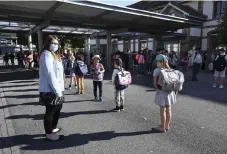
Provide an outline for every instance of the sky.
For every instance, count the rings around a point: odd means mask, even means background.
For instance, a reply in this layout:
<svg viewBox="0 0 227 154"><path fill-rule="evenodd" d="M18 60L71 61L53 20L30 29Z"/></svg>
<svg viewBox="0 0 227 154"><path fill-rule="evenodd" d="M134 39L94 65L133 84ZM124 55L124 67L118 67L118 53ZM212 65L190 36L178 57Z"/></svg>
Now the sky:
<svg viewBox="0 0 227 154"><path fill-rule="evenodd" d="M102 2L108 4L110 4L122 6L126 6L134 3L140 0L98 0L96 1Z"/></svg>

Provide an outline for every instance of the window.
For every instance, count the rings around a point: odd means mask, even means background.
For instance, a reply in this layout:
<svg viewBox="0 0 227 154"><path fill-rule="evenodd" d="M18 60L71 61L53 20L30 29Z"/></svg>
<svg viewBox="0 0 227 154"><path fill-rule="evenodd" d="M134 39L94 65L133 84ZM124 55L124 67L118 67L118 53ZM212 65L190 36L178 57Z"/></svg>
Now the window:
<svg viewBox="0 0 227 154"><path fill-rule="evenodd" d="M203 13L203 1L198 1L198 11L201 13Z"/></svg>
<svg viewBox="0 0 227 154"><path fill-rule="evenodd" d="M225 8L227 3L224 1L214 1L213 4L214 2L213 13L213 18L216 19L220 19L224 14L224 10Z"/></svg>

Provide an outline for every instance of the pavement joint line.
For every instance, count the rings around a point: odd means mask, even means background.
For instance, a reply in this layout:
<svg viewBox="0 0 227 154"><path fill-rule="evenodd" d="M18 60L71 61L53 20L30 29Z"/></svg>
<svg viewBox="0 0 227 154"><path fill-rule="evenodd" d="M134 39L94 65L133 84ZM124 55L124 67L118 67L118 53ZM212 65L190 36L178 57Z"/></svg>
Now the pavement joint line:
<svg viewBox="0 0 227 154"><path fill-rule="evenodd" d="M12 120L10 119L5 119L10 116L10 113L8 108L3 108L5 109L0 109L0 112L3 112L4 118L4 119L1 123L4 125L1 127L6 129L1 129L1 134L3 134L2 138L3 137L6 137L4 138L15 136L15 131L13 127ZM20 154L20 150L19 146L12 146L14 147L4 148L3 149L3 154ZM0 84L0 94L1 98L0 103L1 101L0 106L6 106L7 104L2 86L1 82ZM3 147L6 142L4 140L3 142Z"/></svg>

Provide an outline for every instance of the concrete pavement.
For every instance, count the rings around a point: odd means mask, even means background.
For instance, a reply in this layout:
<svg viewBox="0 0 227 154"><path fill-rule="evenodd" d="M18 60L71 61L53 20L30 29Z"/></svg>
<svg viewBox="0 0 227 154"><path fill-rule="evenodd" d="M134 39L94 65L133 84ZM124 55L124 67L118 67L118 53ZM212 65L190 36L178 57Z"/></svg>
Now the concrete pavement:
<svg viewBox="0 0 227 154"><path fill-rule="evenodd" d="M43 120L44 107L37 105L38 100L37 79L7 81L3 82L2 86L5 96L0 96L5 99L7 104L3 104L0 108L0 111L9 109L10 114L4 118L7 120L12 120L13 127L15 131L15 135L9 137L5 136L1 137L4 141L3 148L9 148L19 146L22 154L59 154L63 153L72 154L162 154L170 153L175 154L227 154L226 146L227 140L227 105L226 89L212 89L212 75L207 73L203 73L198 77L204 79L198 82L187 82L183 92L179 94L177 104L173 106L173 119L170 132L163 134L151 134L149 129L159 124L159 108L153 103L155 92L150 86L152 85L152 77L133 77L134 84L129 87L126 93L125 111L119 113L109 112L109 110L115 107L113 99L113 88L108 80L104 80L104 102L93 102L92 87L92 81L87 78L85 82L86 90L86 94L77 96L74 89L66 91L66 102L63 108L59 125L63 130L60 134L66 135L63 141L55 142L49 142L44 139Z"/></svg>

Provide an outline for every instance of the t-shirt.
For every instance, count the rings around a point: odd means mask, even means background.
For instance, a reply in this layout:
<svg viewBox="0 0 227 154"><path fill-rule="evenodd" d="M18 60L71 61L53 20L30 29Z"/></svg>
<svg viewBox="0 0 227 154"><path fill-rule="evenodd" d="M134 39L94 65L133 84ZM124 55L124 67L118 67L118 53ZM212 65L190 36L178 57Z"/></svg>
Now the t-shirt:
<svg viewBox="0 0 227 154"><path fill-rule="evenodd" d="M159 76L160 72L160 68L156 68L153 72L153 76L155 77Z"/></svg>
<svg viewBox="0 0 227 154"><path fill-rule="evenodd" d="M103 65L100 63L96 63L98 64L92 64L91 68L92 66L93 80L94 81L103 81L104 73L99 74L95 74L95 72L98 72L103 71L104 72L105 71Z"/></svg>

